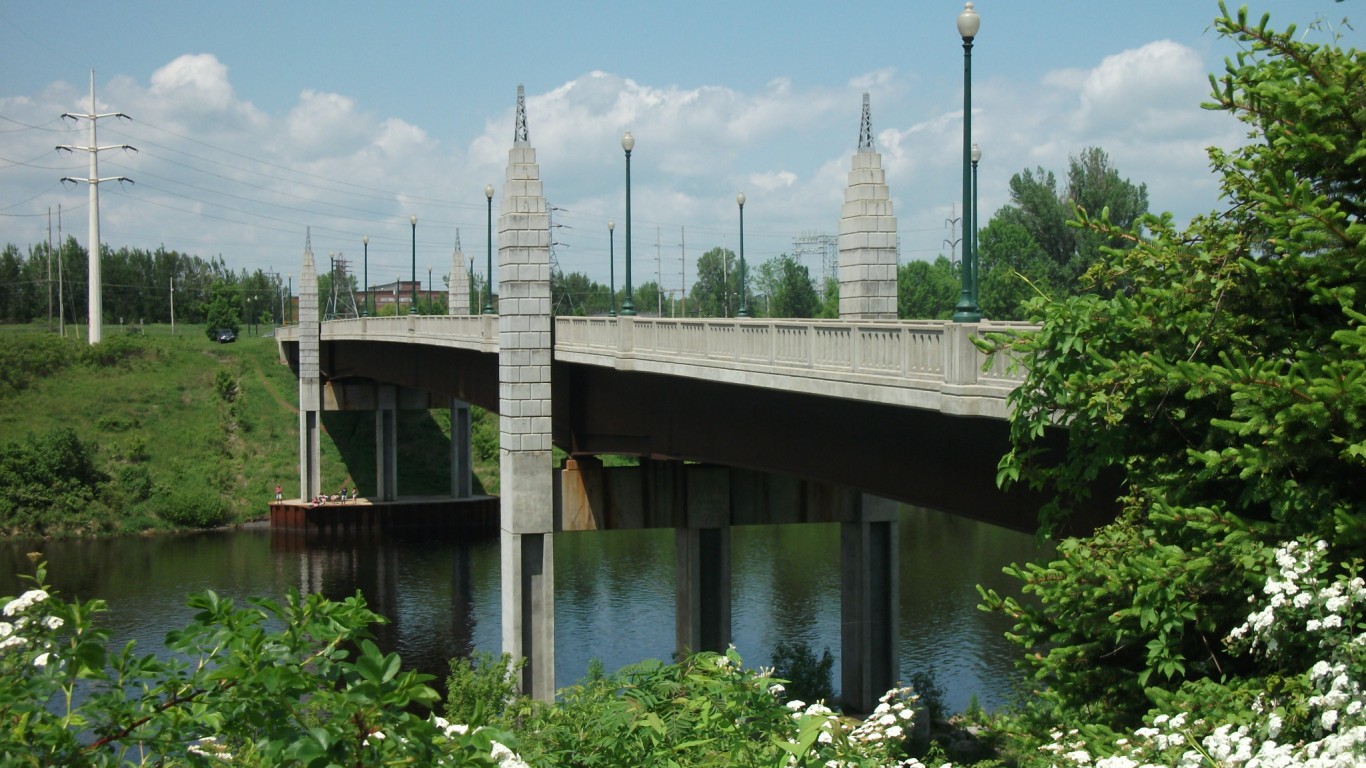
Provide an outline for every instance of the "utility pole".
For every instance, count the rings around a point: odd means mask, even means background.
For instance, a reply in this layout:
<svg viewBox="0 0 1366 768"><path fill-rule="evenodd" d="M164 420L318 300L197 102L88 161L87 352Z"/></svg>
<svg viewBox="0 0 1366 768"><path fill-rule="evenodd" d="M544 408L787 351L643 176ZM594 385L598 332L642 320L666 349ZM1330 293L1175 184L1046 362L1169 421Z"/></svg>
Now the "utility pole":
<svg viewBox="0 0 1366 768"><path fill-rule="evenodd" d="M47 243L48 243L47 262L47 283L48 305L48 315L47 320L48 332L52 331L52 213L49 205L48 212Z"/></svg>
<svg viewBox="0 0 1366 768"><path fill-rule="evenodd" d="M680 292L681 316L686 318L686 258L685 235L685 228L680 226L680 257L681 261L680 272Z"/></svg>
<svg viewBox="0 0 1366 768"><path fill-rule="evenodd" d="M656 287L657 299L657 317L662 317L662 299L663 295L662 278L661 253L661 244L660 229L657 225L656 261L657 269Z"/></svg>
<svg viewBox="0 0 1366 768"><path fill-rule="evenodd" d="M63 113L62 117L74 120L85 119L90 121L90 146L57 145L56 149L71 152L79 150L89 152L89 178L62 177L62 182L85 183L89 185L89 273L88 302L89 324L88 343L93 346L102 340L102 304L101 259L99 233L99 209L98 184L107 181L132 182L124 176L100 178L98 174L98 153L103 150L118 149L137 151L135 147L126 144L101 147L97 142L97 124L99 119L111 117L130 119L126 114L117 112L100 114L96 112L95 87L95 75L92 67L90 81L91 112L87 114Z"/></svg>
<svg viewBox="0 0 1366 768"><path fill-rule="evenodd" d="M175 324L174 301L174 277L173 274L170 278L170 297L169 301L170 309L170 326L171 336L175 336Z"/></svg>
<svg viewBox="0 0 1366 768"><path fill-rule="evenodd" d="M962 239L956 236L956 232L957 224L961 221L961 217L953 216L956 210L951 203L951 217L944 221L950 230L950 238L944 240L944 244L949 246L950 250L950 263L957 266L956 253L956 248Z"/></svg>
<svg viewBox="0 0 1366 768"><path fill-rule="evenodd" d="M61 205L59 202L58 209L58 226L57 230L58 254L58 303L59 325L59 336L65 338L64 319L63 278L63 259L61 255L62 247L61 222Z"/></svg>

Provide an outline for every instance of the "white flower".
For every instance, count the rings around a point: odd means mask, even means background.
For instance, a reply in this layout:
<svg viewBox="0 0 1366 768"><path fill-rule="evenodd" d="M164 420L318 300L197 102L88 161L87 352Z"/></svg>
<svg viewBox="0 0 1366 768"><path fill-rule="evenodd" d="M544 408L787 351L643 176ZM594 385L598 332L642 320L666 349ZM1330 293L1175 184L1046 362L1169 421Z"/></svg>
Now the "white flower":
<svg viewBox="0 0 1366 768"><path fill-rule="evenodd" d="M1330 709L1323 713L1320 720L1323 729L1327 731L1332 731L1337 723L1339 715L1338 711L1334 709Z"/></svg>
<svg viewBox="0 0 1366 768"><path fill-rule="evenodd" d="M804 709L806 706L805 702L798 700L790 700L785 706L791 710L796 711Z"/></svg>
<svg viewBox="0 0 1366 768"><path fill-rule="evenodd" d="M817 739L819 743L826 744L831 744L833 740L831 733L827 730L822 729L818 735Z"/></svg>
<svg viewBox="0 0 1366 768"><path fill-rule="evenodd" d="M33 665L40 668L46 666L50 655L47 651L34 658Z"/></svg>
<svg viewBox="0 0 1366 768"><path fill-rule="evenodd" d="M19 597L13 600L4 606L3 613L7 616L11 616L47 599L49 595L46 591L39 589L27 591Z"/></svg>
<svg viewBox="0 0 1366 768"><path fill-rule="evenodd" d="M776 697L777 696L782 693L786 690L783 684L775 683L768 687L768 693Z"/></svg>
<svg viewBox="0 0 1366 768"><path fill-rule="evenodd" d="M904 732L900 725L894 725L886 729L885 733L889 738L896 739L902 738Z"/></svg>
<svg viewBox="0 0 1366 768"><path fill-rule="evenodd" d="M55 616L47 616L42 622L44 626L51 630L56 630L63 626L64 622L62 618Z"/></svg>

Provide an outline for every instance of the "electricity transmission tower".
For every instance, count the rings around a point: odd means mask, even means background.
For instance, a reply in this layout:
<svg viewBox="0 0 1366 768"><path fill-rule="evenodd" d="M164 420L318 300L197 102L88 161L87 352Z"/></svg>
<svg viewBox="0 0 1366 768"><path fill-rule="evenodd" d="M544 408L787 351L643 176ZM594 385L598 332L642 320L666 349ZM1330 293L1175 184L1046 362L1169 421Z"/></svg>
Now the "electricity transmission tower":
<svg viewBox="0 0 1366 768"><path fill-rule="evenodd" d="M824 234L808 231L801 234L793 239L792 250L792 257L799 263L803 263L803 257L810 255L819 257L820 262L820 274L823 279L837 279L838 265L838 236Z"/></svg>
<svg viewBox="0 0 1366 768"><path fill-rule="evenodd" d="M331 287L328 303L325 309L325 319L352 318L359 316L356 300L348 270L348 262L341 253L331 257Z"/></svg>
<svg viewBox="0 0 1366 768"><path fill-rule="evenodd" d="M118 112L97 113L95 95L95 76L92 68L90 80L91 111L87 114L63 113L62 118L74 120L90 120L90 146L57 145L56 149L69 152L84 151L89 153L89 178L63 177L62 182L89 184L89 255L88 306L89 320L88 343L92 346L102 341L102 288L98 184L108 181L133 182L125 176L100 178L98 174L98 152L111 149L137 150L129 144L99 146L97 140L97 124L100 119L114 117L132 120L126 114Z"/></svg>

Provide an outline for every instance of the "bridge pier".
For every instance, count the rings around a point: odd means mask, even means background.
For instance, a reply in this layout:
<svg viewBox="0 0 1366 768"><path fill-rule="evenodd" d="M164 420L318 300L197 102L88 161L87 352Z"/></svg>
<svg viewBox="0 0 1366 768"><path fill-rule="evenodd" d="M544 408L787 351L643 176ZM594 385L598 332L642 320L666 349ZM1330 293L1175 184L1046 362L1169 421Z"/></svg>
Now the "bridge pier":
<svg viewBox="0 0 1366 768"><path fill-rule="evenodd" d="M849 708L862 712L873 712L880 696L897 683L899 676L898 630L900 569L898 508L893 501L861 493L854 519L840 524L841 580L841 698Z"/></svg>
<svg viewBox="0 0 1366 768"><path fill-rule="evenodd" d="M675 528L676 650L681 653L697 651L724 651L731 642L731 604L732 587L730 519L731 513L729 473L711 472L683 476L686 493L682 511L687 525Z"/></svg>
<svg viewBox="0 0 1366 768"><path fill-rule="evenodd" d="M376 498L381 501L394 501L398 498L397 481L397 454L398 438L397 433L398 399L397 387L390 384L379 384L376 388L375 419Z"/></svg>
<svg viewBox="0 0 1366 768"><path fill-rule="evenodd" d="M523 90L519 85L515 139L509 155L498 227L499 244L498 279L499 380L503 651L528 660L519 680L523 693L547 702L554 698L554 581L553 538L554 500L551 431L551 323L549 214L543 194L535 152L527 135Z"/></svg>
<svg viewBox="0 0 1366 768"><path fill-rule="evenodd" d="M471 412L469 403L451 397L450 402L451 460L451 495L459 499L473 497L473 461L471 443Z"/></svg>
<svg viewBox="0 0 1366 768"><path fill-rule="evenodd" d="M321 451L320 447L321 429L322 392L320 364L320 324L318 312L318 290L315 263L311 248L311 238L307 237L301 268L299 295L299 332L298 369L299 391L299 447L300 499L310 499L321 492Z"/></svg>

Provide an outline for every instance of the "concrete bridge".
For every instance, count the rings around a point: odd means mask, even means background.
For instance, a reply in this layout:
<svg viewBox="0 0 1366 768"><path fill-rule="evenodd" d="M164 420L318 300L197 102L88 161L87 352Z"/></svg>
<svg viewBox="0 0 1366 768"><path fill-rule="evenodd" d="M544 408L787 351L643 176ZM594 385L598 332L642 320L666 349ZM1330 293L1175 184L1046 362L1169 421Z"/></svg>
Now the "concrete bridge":
<svg viewBox="0 0 1366 768"><path fill-rule="evenodd" d="M300 383L300 497L319 493L319 417L323 409L375 410L378 499L397 499L396 412L401 407L450 407L452 423L452 496L471 496L469 409L471 403L500 414L503 650L526 659L522 689L547 700L554 690L554 533L618 528L667 527L675 529L678 649L723 649L730 639L729 530L735 524L840 522L842 589L842 695L849 706L867 711L898 678L896 641L899 603L897 501L924 506L1031 531L1041 500L1022 490L1004 494L995 487L996 463L1007 448L1007 395L1022 380L1000 360L988 368L972 337L1008 325L896 321L895 316L895 221L864 105L863 130L870 137L855 155L840 228L841 320L551 318L548 215L521 96L498 222L498 315L470 314L464 255L452 253L451 314L319 321L315 264L306 244L301 272L300 324L277 332L283 358L297 370ZM638 456L638 466L604 468L598 455ZM569 456L555 467L552 444Z"/></svg>

